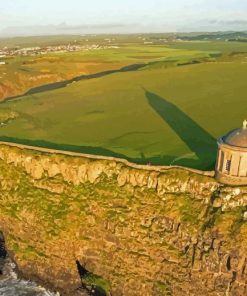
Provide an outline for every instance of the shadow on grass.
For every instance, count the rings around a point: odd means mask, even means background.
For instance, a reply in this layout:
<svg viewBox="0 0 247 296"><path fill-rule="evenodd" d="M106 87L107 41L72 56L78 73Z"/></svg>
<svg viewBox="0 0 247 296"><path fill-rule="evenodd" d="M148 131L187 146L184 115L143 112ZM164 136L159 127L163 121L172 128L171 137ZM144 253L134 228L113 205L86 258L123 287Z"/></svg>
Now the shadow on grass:
<svg viewBox="0 0 247 296"><path fill-rule="evenodd" d="M80 153L97 155L110 156L120 158L125 158L126 156L122 154L116 153L112 151L105 148L97 147L85 146L81 146L66 144L58 144L43 140L33 140L16 138L4 136L0 136L0 141L1 141L20 144L32 146L57 150L75 152Z"/></svg>
<svg viewBox="0 0 247 296"><path fill-rule="evenodd" d="M141 152L140 157L136 158L132 158L126 155L119 153L113 151L105 148L99 147L85 146L81 146L66 144L60 144L42 140L34 140L15 138L14 137L0 136L0 141L21 144L36 147L46 148L50 149L80 153L94 155L112 157L123 159L125 159L129 161L137 164L148 165L158 165L156 166L164 165L166 166L171 164L178 156L168 155L158 155L151 157L147 157ZM211 166L205 165L205 163L198 162L197 160L184 158L179 160L179 163L175 163L175 165L179 165L193 168L205 170L209 169L213 169L214 165L213 162Z"/></svg>
<svg viewBox="0 0 247 296"><path fill-rule="evenodd" d="M5 99L2 103L13 100L20 99L28 95L32 95L45 92L63 88L74 82L78 82L84 80L94 79L110 75L116 73L127 72L136 71L146 66L148 64L134 64L119 68L121 69L110 70L88 75L82 75L75 77L71 79L53 83L51 83L36 87L32 88L24 94L16 96L13 96Z"/></svg>
<svg viewBox="0 0 247 296"><path fill-rule="evenodd" d="M214 167L215 160L217 149L216 139L210 135L207 131L200 126L192 119L174 104L159 96L154 93L145 90L145 94L148 100L149 104L153 109L174 131L180 138L198 158L198 165L194 164L193 163L193 167L204 169L210 169ZM179 162L180 165L182 158Z"/></svg>
<svg viewBox="0 0 247 296"><path fill-rule="evenodd" d="M146 157L142 152L139 158L132 158L120 153L117 153L108 149L100 147L85 146L81 146L66 144L59 144L46 141L42 140L34 140L15 138L14 137L0 136L0 141L21 144L36 147L46 148L51 149L57 150L74 152L93 155L113 157L118 158L125 159L131 162L138 164L166 165L169 165L177 156L165 155L159 155L152 157ZM183 165L187 166L192 165L192 167L197 164L192 162L194 161L183 159Z"/></svg>

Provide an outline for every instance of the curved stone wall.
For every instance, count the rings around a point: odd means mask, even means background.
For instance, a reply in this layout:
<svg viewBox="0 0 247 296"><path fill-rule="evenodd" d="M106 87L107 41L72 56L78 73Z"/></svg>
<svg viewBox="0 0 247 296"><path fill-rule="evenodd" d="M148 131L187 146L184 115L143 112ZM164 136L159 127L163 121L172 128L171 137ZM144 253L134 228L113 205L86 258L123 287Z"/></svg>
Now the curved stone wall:
<svg viewBox="0 0 247 296"><path fill-rule="evenodd" d="M220 139L218 142L219 149L216 167L216 179L222 183L233 185L247 185L247 148L243 148L231 146L226 144Z"/></svg>
<svg viewBox="0 0 247 296"><path fill-rule="evenodd" d="M180 169L191 172L201 175L212 177L214 177L215 173L214 171L204 171L186 167L173 165L168 166L164 166L144 165L133 163L125 159L118 158L106 156L87 154L75 152L60 150L46 148L42 147L32 146L21 144L9 142L6 142L0 141L0 145L5 146L15 147L17 148L41 152L52 154L59 154L78 157L82 157L88 159L101 160L116 161L117 163L121 163L130 167L137 169L152 171L156 171L161 172L165 170L176 169Z"/></svg>

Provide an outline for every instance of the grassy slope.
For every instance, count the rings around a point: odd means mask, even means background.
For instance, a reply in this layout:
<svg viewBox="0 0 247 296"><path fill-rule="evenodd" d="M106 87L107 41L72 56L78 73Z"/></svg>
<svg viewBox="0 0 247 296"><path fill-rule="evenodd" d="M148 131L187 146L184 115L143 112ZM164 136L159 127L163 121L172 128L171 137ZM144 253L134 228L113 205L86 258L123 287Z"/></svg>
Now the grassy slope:
<svg viewBox="0 0 247 296"><path fill-rule="evenodd" d="M207 51L211 51L220 52L224 54L229 54L233 52L247 52L247 47L246 43L236 42L213 41L182 41L180 42L171 42L169 45L173 48L181 49L194 50Z"/></svg>
<svg viewBox="0 0 247 296"><path fill-rule="evenodd" d="M182 155L186 155L185 159L178 160L174 163L205 169L212 168L215 158L215 153L211 153L209 157L204 158L201 150L198 159L188 141L196 142L200 134L194 134L184 137L166 122L150 104L150 95L155 99L161 101L165 99L173 104L192 119L207 132L216 138L233 128L238 127L245 116L246 97L245 99L246 87L245 79L247 72L247 68L244 56L239 58L223 59L215 63L207 63L190 66L167 68L164 63L146 68L137 72L120 73L92 80L78 82L67 87L59 90L28 96L21 100L5 103L0 107L17 111L22 116L0 129L0 136L6 136L34 140L45 140L51 142L83 146L102 147L131 158L138 158L145 162L169 164L173 160ZM148 47L142 50L133 47L126 50L122 49L115 54L115 50L88 53L88 57L103 58L109 62L129 59L133 56L138 54L141 62L149 55L154 56L163 54L163 59L185 61L188 57L199 56L201 52L184 50L179 51L157 47ZM205 143L203 141L197 145L203 149ZM174 121L176 122L178 114L174 114ZM230 51L235 51L233 43ZM214 49L208 46L208 50Z"/></svg>
<svg viewBox="0 0 247 296"><path fill-rule="evenodd" d="M59 81L70 79L76 76L96 73L108 70L118 69L130 64L143 63L151 61L155 61L166 58L170 56L177 57L184 55L185 59L191 58L194 54L198 57L202 57L207 56L207 53L203 53L199 51L194 53L190 51L186 50L173 49L156 46L150 47L145 47L141 45L137 46L128 46L117 49L105 49L89 51L62 53L54 53L43 56L43 55L23 57L10 57L5 59L6 65L0 65L0 99L25 93L28 90L33 87Z"/></svg>

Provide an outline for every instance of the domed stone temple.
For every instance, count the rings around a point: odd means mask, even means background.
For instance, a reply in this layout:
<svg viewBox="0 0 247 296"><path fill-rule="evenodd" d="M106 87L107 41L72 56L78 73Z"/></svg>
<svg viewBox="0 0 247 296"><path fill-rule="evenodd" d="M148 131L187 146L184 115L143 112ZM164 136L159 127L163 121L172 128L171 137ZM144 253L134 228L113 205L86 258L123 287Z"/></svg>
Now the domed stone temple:
<svg viewBox="0 0 247 296"><path fill-rule="evenodd" d="M246 119L243 123L243 127L232 131L218 140L218 146L219 148L218 153L218 157L216 167L216 178L219 182L230 185L247 185L247 122Z"/></svg>

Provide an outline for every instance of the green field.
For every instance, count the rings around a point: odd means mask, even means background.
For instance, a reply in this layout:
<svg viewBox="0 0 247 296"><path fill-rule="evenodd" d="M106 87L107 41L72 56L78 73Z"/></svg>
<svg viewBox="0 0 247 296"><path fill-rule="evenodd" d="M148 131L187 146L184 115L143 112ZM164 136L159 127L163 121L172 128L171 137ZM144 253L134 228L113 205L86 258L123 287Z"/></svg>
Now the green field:
<svg viewBox="0 0 247 296"><path fill-rule="evenodd" d="M193 59L197 59L206 58L215 53L207 52L199 50L196 51L176 49L162 46L152 46L146 47L138 45L126 44L114 46L108 43L108 48L104 43L100 42L96 44L107 48L103 49L87 50L82 51L63 53L54 53L40 54L25 56L12 56L4 58L6 65L0 65L0 100L17 95L25 94L29 89L51 83L67 80L82 75L88 75L121 68L129 65L147 63L151 62L155 63L165 61L169 64L174 63L178 60L186 62L190 62ZM117 48L109 48L112 46Z"/></svg>
<svg viewBox="0 0 247 296"><path fill-rule="evenodd" d="M123 157L139 163L166 164L184 165L202 169L212 169L216 158L216 139L233 128L240 127L246 115L247 44L238 42L201 42L184 41L170 43L166 45L123 45L117 49L113 49L58 55L57 58L73 61L104 61L104 65L120 66L143 63L146 65L135 71L118 72L94 78L71 83L64 87L48 91L35 89L31 94L1 104L1 114L13 112L19 115L0 127L0 137L8 140L43 146L83 152ZM97 67L92 73L100 71Z"/></svg>

